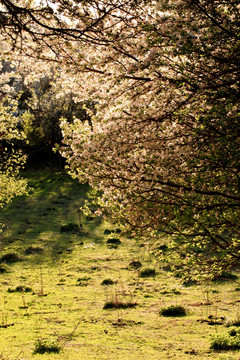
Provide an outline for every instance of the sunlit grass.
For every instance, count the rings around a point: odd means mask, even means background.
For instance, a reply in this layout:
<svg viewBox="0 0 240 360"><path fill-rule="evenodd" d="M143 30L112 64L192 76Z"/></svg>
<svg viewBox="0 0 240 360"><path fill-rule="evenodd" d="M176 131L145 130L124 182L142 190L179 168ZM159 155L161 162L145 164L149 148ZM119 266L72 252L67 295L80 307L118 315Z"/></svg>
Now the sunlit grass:
<svg viewBox="0 0 240 360"><path fill-rule="evenodd" d="M62 359L66 360L83 359L117 359L121 360L152 359L164 360L171 359L239 359L238 352L218 353L210 349L212 335L220 335L228 332L227 323L236 320L239 315L239 286L236 282L214 283L184 287L182 282L163 269L156 259L151 258L147 250L132 240L104 232L111 225L102 223L100 218L81 219L83 232L60 231L62 226L70 224L79 224L78 209L86 195L87 185L81 185L64 175L36 172L28 174L31 184L35 189L29 197L16 199L2 211L0 220L7 224L2 235L1 257L14 252L21 260L7 265L10 272L0 273L0 353L3 359ZM179 318L159 316L160 310L171 306L187 308L187 315ZM40 340L45 344L59 345L60 353L53 353L33 354ZM123 304L136 304L136 306L120 306L104 309L105 304L116 299ZM117 247L112 247L107 244L107 239L115 237L121 240ZM151 276L141 277L140 272L145 269L155 269ZM223 319L221 324L212 326L209 320L219 322L219 318Z"/></svg>

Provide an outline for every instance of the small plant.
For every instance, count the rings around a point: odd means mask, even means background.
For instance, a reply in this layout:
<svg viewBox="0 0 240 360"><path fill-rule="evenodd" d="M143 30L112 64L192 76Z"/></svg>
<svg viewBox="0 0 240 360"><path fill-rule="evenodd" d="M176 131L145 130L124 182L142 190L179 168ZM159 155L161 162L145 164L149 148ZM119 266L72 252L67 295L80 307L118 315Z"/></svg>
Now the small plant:
<svg viewBox="0 0 240 360"><path fill-rule="evenodd" d="M52 341L50 342L46 340L40 339L38 339L35 344L35 348L34 349L33 354L37 354L52 353L59 353L61 349L61 347L59 343L55 341Z"/></svg>
<svg viewBox="0 0 240 360"><path fill-rule="evenodd" d="M101 285L106 285L104 286L113 285L115 282L111 279L104 279L101 283Z"/></svg>
<svg viewBox="0 0 240 360"><path fill-rule="evenodd" d="M144 278L151 277L155 277L156 275L156 270L151 268L145 268L147 269L143 269L140 273L140 277Z"/></svg>
<svg viewBox="0 0 240 360"><path fill-rule="evenodd" d="M160 314L160 315L168 317L173 317L186 316L186 309L182 306L176 305L172 305L166 308L161 309Z"/></svg>

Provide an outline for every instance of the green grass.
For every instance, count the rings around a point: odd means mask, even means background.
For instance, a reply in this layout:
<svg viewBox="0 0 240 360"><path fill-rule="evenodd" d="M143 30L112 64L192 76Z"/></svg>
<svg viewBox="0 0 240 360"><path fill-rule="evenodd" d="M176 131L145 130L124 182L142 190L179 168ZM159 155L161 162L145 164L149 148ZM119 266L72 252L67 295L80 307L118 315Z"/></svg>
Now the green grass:
<svg viewBox="0 0 240 360"><path fill-rule="evenodd" d="M18 261L5 261L0 264L3 270L0 274L0 359L19 360L29 359L100 360L134 360L138 359L161 360L171 359L180 360L190 359L239 360L238 351L217 352L210 348L213 335L223 336L228 332L227 324L236 324L239 319L239 283L228 281L186 287L182 285L182 279L175 278L155 259L150 256L148 248L132 239L125 239L108 223L103 223L101 218L95 216L79 218L78 208L83 205L88 186L82 185L61 173L52 174L47 172L36 171L25 173L34 189L29 197L16 198L13 202L1 210L0 221L6 223L1 238L1 251L0 258L10 254L15 254ZM188 309L186 316L180 318L159 316L162 308L182 306ZM109 246L107 240L116 236L121 241L120 246ZM145 277L140 276L142 269L154 269L155 273ZM221 324L212 326L208 319L224 318ZM42 354L35 350L41 338L40 349L45 349ZM120 305L115 307L103 308L107 303ZM48 350L58 347L60 352Z"/></svg>

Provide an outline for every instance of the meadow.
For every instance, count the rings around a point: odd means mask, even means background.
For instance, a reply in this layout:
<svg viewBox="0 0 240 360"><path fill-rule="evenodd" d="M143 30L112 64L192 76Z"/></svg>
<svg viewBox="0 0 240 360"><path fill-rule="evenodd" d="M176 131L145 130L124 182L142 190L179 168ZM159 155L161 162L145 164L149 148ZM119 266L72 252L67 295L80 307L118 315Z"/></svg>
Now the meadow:
<svg viewBox="0 0 240 360"><path fill-rule="evenodd" d="M187 360L191 359L240 360L239 348L227 350L212 349L211 345L214 337L222 336L235 338L234 333L238 332L240 321L240 282L237 275L202 284L184 284L182 279L174 277L162 263L150 254L148 245L132 239L123 238L117 228L93 214L84 217L78 208L83 205L89 186L80 184L65 174L38 170L24 173L32 189L28 197L17 198L1 210L0 222L5 224L1 234L0 275L0 360L50 359L79 360L145 360ZM162 310L174 310L169 314Z"/></svg>

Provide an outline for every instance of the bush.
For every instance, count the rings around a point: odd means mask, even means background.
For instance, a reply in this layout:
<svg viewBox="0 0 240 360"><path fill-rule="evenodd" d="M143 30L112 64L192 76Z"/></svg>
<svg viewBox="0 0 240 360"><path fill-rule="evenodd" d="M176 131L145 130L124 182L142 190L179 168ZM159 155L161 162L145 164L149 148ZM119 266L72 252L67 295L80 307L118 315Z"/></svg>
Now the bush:
<svg viewBox="0 0 240 360"><path fill-rule="evenodd" d="M160 315L168 317L168 316L171 317L186 316L186 309L182 306L176 306L172 305L166 308L161 309L160 314Z"/></svg>
<svg viewBox="0 0 240 360"><path fill-rule="evenodd" d="M33 354L37 354L52 353L59 353L61 349L61 346L56 342L49 342L46 340L38 339L35 344L35 348L33 352Z"/></svg>

